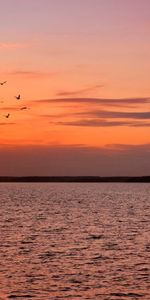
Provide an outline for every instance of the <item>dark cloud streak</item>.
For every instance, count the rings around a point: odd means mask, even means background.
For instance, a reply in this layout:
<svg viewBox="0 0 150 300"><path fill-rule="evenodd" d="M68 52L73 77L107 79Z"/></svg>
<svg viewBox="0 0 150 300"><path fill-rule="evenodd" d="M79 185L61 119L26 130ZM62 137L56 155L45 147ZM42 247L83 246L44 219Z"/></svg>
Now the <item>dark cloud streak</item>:
<svg viewBox="0 0 150 300"><path fill-rule="evenodd" d="M137 127L149 127L150 125L150 121L149 123L143 122L137 122L119 121L110 121L106 120L90 119L84 119L80 120L72 121L56 122L52 123L51 124L67 126L87 127L115 127L120 126Z"/></svg>
<svg viewBox="0 0 150 300"><path fill-rule="evenodd" d="M136 107L139 105L143 105L148 104L150 103L150 99L149 97L145 98L115 98L111 99L107 98L99 98L87 97L89 98L83 97L85 98L77 97L75 98L73 97L69 98L60 98L42 99L32 101L32 103L47 104L65 104L63 105L69 104L73 104L71 105L78 104L89 104L106 106L119 107Z"/></svg>
<svg viewBox="0 0 150 300"><path fill-rule="evenodd" d="M141 112L129 112L119 111L121 112L116 111L112 111L98 110L94 110L96 111L92 111L76 113L76 115L80 115L88 117L104 118L117 119L136 119L149 120L150 118L150 113L149 111Z"/></svg>
<svg viewBox="0 0 150 300"><path fill-rule="evenodd" d="M103 85L97 85L89 87L74 91L67 91L59 92L55 95L58 96L66 96L77 95L82 94L93 91L97 89L102 88L105 86Z"/></svg>
<svg viewBox="0 0 150 300"><path fill-rule="evenodd" d="M17 123L9 122L5 122L7 123L1 122L0 121L0 126L6 126L11 125L15 125Z"/></svg>
<svg viewBox="0 0 150 300"><path fill-rule="evenodd" d="M10 72L7 74L15 76L19 76L27 78L46 78L55 76L59 73L57 72L44 72L36 70L35 71L33 70L34 71L30 70L32 71L24 70L18 70Z"/></svg>

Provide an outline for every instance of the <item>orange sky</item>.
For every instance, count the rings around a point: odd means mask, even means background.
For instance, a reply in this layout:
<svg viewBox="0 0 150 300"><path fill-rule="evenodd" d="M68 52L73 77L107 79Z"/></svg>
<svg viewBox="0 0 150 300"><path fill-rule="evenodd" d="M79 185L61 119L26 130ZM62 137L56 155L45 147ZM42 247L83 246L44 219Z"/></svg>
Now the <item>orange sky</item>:
<svg viewBox="0 0 150 300"><path fill-rule="evenodd" d="M100 1L96 0L70 1L66 0L58 1L38 0L40 1L31 0L30 4L26 1L13 0L13 4L8 0L0 4L2 8L0 14L2 25L0 29L1 38L0 45L0 58L1 62L0 77L0 82L7 81L5 85L0 85L0 133L1 145L6 147L12 145L20 146L35 145L51 146L68 145L83 145L89 147L104 147L108 145L140 145L149 144L150 111L149 113L150 101L149 73L150 67L150 24L149 20L150 8L150 2L146 0L142 1L136 0L131 1L105 0ZM16 100L14 96L21 94L21 100ZM9 113L9 118L4 117ZM25 106L25 110L20 109Z"/></svg>

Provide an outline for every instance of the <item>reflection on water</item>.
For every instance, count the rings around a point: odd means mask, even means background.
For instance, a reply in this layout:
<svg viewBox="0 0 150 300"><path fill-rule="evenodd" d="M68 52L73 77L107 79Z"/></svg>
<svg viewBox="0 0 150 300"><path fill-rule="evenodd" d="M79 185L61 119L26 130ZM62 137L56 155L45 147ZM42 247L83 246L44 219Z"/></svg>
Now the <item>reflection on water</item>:
<svg viewBox="0 0 150 300"><path fill-rule="evenodd" d="M0 184L0 300L13 299L61 300L65 299L120 300L138 299L149 300L150 296L150 184L116 184L88 183L29 184Z"/></svg>

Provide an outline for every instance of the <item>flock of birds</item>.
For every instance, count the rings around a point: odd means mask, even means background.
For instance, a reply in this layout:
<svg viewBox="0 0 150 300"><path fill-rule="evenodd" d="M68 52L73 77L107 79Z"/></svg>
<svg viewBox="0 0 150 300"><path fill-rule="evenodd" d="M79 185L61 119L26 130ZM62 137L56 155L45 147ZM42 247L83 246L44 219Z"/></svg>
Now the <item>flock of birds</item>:
<svg viewBox="0 0 150 300"><path fill-rule="evenodd" d="M15 100L20 100L21 99L21 95L20 94L16 96L13 96L17 99ZM4 82L0 82L1 87L2 86L8 82L6 81L2 81ZM26 110L27 108L28 107L24 106L19 109L21 110ZM3 116L8 119L10 117L10 113L9 113L6 115Z"/></svg>

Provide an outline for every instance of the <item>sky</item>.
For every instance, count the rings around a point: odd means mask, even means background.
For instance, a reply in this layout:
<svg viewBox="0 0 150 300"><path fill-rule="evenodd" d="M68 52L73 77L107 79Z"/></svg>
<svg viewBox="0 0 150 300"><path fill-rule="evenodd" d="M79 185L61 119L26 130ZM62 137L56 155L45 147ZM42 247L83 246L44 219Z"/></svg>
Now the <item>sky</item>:
<svg viewBox="0 0 150 300"><path fill-rule="evenodd" d="M73 175L97 175L102 176L139 175L150 175L150 87L149 83L150 61L150 0L47 0L0 0L0 83L8 81L0 86L0 175L10 176L35 175ZM20 94L21 100L14 98Z"/></svg>

